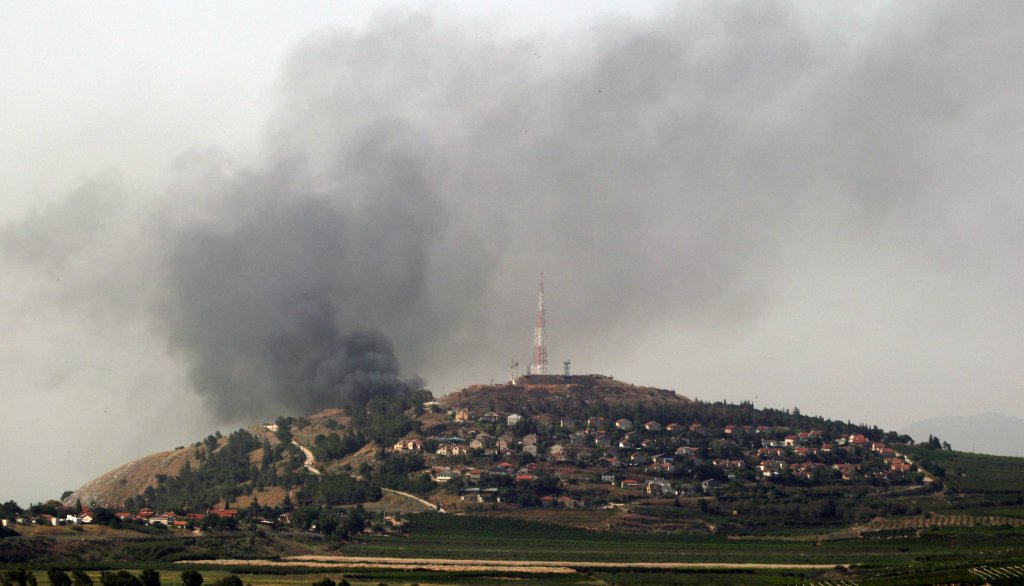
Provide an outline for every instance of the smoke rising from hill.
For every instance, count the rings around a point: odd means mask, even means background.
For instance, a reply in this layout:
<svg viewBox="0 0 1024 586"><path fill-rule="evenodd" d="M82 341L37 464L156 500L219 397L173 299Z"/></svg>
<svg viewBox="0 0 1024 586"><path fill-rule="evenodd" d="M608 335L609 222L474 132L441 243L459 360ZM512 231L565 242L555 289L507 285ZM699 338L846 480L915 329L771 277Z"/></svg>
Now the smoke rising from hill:
<svg viewBox="0 0 1024 586"><path fill-rule="evenodd" d="M266 413L269 407L301 414L348 403L364 403L375 395L391 395L417 389L421 381L401 378L392 343L380 332L353 330L363 325L357 317L391 290L414 289L418 261L415 242L395 250L413 256L406 261L393 255L389 261L407 265L408 272L395 275L395 280L379 274L363 255L368 246L387 246L388 234L368 234L320 201L306 200L263 208L226 233L190 232L181 235L169 259L165 282L168 300L163 316L172 334L172 346L189 359L192 383L223 416ZM390 236L413 239L411 226L395 226Z"/></svg>
<svg viewBox="0 0 1024 586"><path fill-rule="evenodd" d="M106 184L82 188L89 193L3 229L4 256L26 279L24 306L47 312L50 302L108 327L141 321L184 364L194 388L222 417L300 412L416 386L397 367L435 381L478 382L503 372L508 359L528 356L537 273L547 274L553 363L571 355L580 369L673 388L678 376L700 390L750 399L763 384L806 411L838 406L813 404L822 382L862 392L864 371L888 372L876 392L888 399L904 388L946 386L963 340L999 341L1000 353L978 353L993 388L1018 379L1021 367L1000 357L1021 345L1006 316L1024 316L1020 284L1001 279L990 268L1014 262L1020 242L1019 169L1020 118L1021 8L1013 3L982 10L952 3L918 13L909 7L839 27L834 13L801 12L789 4L711 4L668 11L656 21L610 22L570 37L495 41L484 31L466 30L428 13L385 12L365 32L333 31L309 38L286 61L261 156L241 162L201 149L181 157L166 193L143 197ZM689 346L662 344L664 332L687 332ZM728 344L746 368L734 368L716 343ZM917 352L914 370L890 358ZM692 361L685 377L678 374L681 355Z"/></svg>

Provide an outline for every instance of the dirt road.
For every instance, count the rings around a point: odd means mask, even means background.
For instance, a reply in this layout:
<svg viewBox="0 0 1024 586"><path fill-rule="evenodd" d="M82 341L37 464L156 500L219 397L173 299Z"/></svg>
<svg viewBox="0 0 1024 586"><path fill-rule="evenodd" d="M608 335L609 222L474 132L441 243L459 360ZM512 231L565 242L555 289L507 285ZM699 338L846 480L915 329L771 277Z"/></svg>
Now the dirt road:
<svg viewBox="0 0 1024 586"><path fill-rule="evenodd" d="M316 462L313 454L310 450L293 440L292 444L299 448L304 454L305 458L303 466L311 473L317 476L322 476L321 472L313 466Z"/></svg>
<svg viewBox="0 0 1024 586"><path fill-rule="evenodd" d="M800 564L667 562L529 561L462 559L408 558L357 556L322 556L310 555L288 557L280 561L262 560L211 560L202 562L206 564L227 566L238 565L255 565L271 567L358 568L381 568L386 569L485 572L574 573L579 569L602 568L651 569L669 570L674 569L806 569L822 570L835 568L837 564Z"/></svg>
<svg viewBox="0 0 1024 586"><path fill-rule="evenodd" d="M429 510L436 510L440 512L444 512L444 510L426 500L411 494L404 492L385 488L381 488L382 491L402 496L415 501L425 506Z"/></svg>

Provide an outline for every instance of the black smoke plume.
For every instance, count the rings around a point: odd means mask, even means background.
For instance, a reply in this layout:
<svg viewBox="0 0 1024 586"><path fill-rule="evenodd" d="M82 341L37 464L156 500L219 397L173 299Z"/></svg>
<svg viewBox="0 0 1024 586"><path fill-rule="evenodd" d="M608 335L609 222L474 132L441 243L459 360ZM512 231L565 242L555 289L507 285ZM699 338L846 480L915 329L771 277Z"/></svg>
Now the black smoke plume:
<svg viewBox="0 0 1024 586"><path fill-rule="evenodd" d="M365 402L373 397L408 393L423 385L419 378L402 378L393 346L384 334L371 328L388 321L374 319L390 307L410 305L421 287L426 246L421 240L434 217L429 196L403 202L407 189L385 194L358 212L339 210L340 204L309 196L295 196L269 201L253 194L232 201L240 211L237 218L203 227L194 225L166 236L172 240L163 278L165 298L161 315L169 329L172 348L188 359L193 385L221 416L256 415L278 412L309 413L326 407ZM407 208L405 213L394 211L395 204Z"/></svg>

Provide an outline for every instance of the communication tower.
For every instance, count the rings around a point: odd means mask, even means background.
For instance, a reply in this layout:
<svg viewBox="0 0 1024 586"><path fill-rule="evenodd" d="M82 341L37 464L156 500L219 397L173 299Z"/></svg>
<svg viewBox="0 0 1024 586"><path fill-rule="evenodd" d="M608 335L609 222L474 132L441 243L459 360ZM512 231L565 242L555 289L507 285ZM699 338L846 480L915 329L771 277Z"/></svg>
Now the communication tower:
<svg viewBox="0 0 1024 586"><path fill-rule="evenodd" d="M547 374L547 367L548 363L545 336L545 321L544 298L543 273L541 273L537 304L537 309L535 325L533 356L529 372L530 374L539 375Z"/></svg>

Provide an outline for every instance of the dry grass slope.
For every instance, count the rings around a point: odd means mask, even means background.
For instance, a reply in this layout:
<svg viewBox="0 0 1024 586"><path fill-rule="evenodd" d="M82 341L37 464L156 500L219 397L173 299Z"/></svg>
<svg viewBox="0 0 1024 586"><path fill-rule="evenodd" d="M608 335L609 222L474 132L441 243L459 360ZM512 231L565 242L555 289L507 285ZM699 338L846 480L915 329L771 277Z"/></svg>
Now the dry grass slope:
<svg viewBox="0 0 1024 586"><path fill-rule="evenodd" d="M84 504L95 506L115 507L130 497L140 494L148 487L157 487L157 475L177 476L186 461L194 468L197 464L195 447L185 447L180 449L148 455L125 464L85 484L64 500L64 504L70 506L80 500Z"/></svg>

